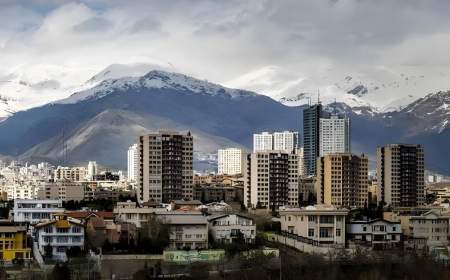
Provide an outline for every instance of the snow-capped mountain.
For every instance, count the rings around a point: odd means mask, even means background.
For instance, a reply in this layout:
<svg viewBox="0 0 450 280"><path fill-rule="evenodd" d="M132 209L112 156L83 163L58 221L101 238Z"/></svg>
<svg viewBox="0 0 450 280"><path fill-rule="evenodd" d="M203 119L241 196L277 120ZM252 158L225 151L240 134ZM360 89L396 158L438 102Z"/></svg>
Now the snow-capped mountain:
<svg viewBox="0 0 450 280"><path fill-rule="evenodd" d="M70 67L47 64L21 65L0 76L0 121L12 115L16 112L39 106L62 99L67 98L75 92L83 91L97 85L103 81L109 79L115 79L125 77L138 77L143 75L154 69L165 69L164 67L154 64L147 64L140 63L136 64L113 64L99 72L96 68Z"/></svg>
<svg viewBox="0 0 450 280"><path fill-rule="evenodd" d="M205 94L205 95L229 97L234 99L249 96L255 96L256 94L252 92L242 90L226 88L217 84L211 83L190 77L182 74L167 72L159 70L153 70L141 77L129 77L117 79L113 79L105 80L92 88L87 90L75 93L66 99L58 101L55 103L67 104L71 104L90 99L98 99L108 95L108 94L120 92L129 92L130 90L159 89L167 89L198 94Z"/></svg>
<svg viewBox="0 0 450 280"><path fill-rule="evenodd" d="M308 74L286 70L278 66L267 66L241 75L234 79L225 83L226 85L254 91L268 96L288 106L298 106L319 100L325 104L340 102L345 103L351 107L372 107L372 111L387 112L401 110L412 102L422 97L427 93L450 89L450 82L441 70L428 71L426 76L419 69L405 67L395 70L378 67L367 69L351 69L347 71L340 69L330 69L320 72Z"/></svg>

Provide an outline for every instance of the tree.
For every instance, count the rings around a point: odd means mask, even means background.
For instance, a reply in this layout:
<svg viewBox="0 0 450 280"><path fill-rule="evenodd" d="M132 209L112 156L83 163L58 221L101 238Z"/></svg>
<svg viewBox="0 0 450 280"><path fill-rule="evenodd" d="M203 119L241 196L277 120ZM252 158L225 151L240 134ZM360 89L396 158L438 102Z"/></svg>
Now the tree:
<svg viewBox="0 0 450 280"><path fill-rule="evenodd" d="M144 252L148 253L161 254L168 245L170 236L170 226L161 219L156 216L156 214L151 214L146 222L144 222L140 231L139 246L140 249L142 245L142 247Z"/></svg>
<svg viewBox="0 0 450 280"><path fill-rule="evenodd" d="M56 280L70 280L71 278L70 268L68 267L67 263L62 264L58 263L57 263L54 268L51 274L51 279Z"/></svg>

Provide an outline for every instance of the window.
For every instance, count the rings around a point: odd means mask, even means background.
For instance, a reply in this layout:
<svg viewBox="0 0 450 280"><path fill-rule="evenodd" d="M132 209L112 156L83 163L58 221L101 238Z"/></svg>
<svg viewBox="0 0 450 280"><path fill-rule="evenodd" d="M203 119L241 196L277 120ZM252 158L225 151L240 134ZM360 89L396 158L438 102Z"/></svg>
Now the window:
<svg viewBox="0 0 450 280"><path fill-rule="evenodd" d="M46 227L44 230L45 233L52 233L53 231L53 227L49 226L50 227Z"/></svg>
<svg viewBox="0 0 450 280"><path fill-rule="evenodd" d="M363 228L364 233L365 232L367 231L367 227L365 225Z"/></svg>
<svg viewBox="0 0 450 280"><path fill-rule="evenodd" d="M57 233L67 233L69 229L67 228L57 228Z"/></svg>
<svg viewBox="0 0 450 280"><path fill-rule="evenodd" d="M308 237L314 237L314 229L308 229Z"/></svg>
<svg viewBox="0 0 450 280"><path fill-rule="evenodd" d="M79 227L72 227L72 232L75 233L80 233L81 232L81 228Z"/></svg>
<svg viewBox="0 0 450 280"><path fill-rule="evenodd" d="M315 222L316 218L315 216L308 216L308 221L311 222Z"/></svg>
<svg viewBox="0 0 450 280"><path fill-rule="evenodd" d="M77 243L81 242L81 237L79 236L74 236L76 237L72 237L72 242Z"/></svg>
<svg viewBox="0 0 450 280"><path fill-rule="evenodd" d="M326 215L328 216L320 216L320 223L334 223L334 216L330 216Z"/></svg>
<svg viewBox="0 0 450 280"><path fill-rule="evenodd" d="M333 237L331 233L331 228L325 227L321 227L320 229L319 236L323 238L326 238Z"/></svg>
<svg viewBox="0 0 450 280"><path fill-rule="evenodd" d="M341 236L341 229L336 229L336 236L339 237Z"/></svg>

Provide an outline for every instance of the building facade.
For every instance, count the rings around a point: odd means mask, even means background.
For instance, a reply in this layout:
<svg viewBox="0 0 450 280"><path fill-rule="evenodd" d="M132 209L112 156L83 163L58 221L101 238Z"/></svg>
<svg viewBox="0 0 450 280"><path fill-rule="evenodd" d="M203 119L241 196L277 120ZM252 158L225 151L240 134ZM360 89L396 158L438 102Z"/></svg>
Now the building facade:
<svg viewBox="0 0 450 280"><path fill-rule="evenodd" d="M320 125L319 129L320 133L319 140L319 155L323 156L336 153L350 153L350 119L346 117L342 117L337 115L331 115L330 118L320 118Z"/></svg>
<svg viewBox="0 0 450 280"><path fill-rule="evenodd" d="M193 138L189 131L186 135L173 132L160 132L144 135L139 137L139 151L138 200L140 203L149 201L162 202L166 203L178 199L193 199Z"/></svg>
<svg viewBox="0 0 450 280"><path fill-rule="evenodd" d="M317 166L317 178L315 185L317 199L317 203L342 207L362 207L367 206L368 200L368 159L365 155L358 156L347 153L342 154L333 154L318 158Z"/></svg>
<svg viewBox="0 0 450 280"><path fill-rule="evenodd" d="M322 106L321 103L307 107L303 111L303 136L304 170L304 174L309 176L311 175L315 175L316 169L316 160L320 153L319 145L320 141L320 119L322 116Z"/></svg>
<svg viewBox="0 0 450 280"><path fill-rule="evenodd" d="M395 144L390 144L377 149L377 181L378 185L377 200L394 207L412 207L424 204L424 186L425 182L424 173L424 149L419 145Z"/></svg>
<svg viewBox="0 0 450 280"><path fill-rule="evenodd" d="M247 169L245 173L244 184L244 203L247 207L256 208L265 208L274 210L286 205L298 205L298 159L297 154L293 154L274 151L264 151L248 154L247 161Z"/></svg>
<svg viewBox="0 0 450 280"><path fill-rule="evenodd" d="M346 217L348 213L348 210L342 209L338 209L332 206L318 205L299 208L287 208L280 211L281 230L310 240L318 244L336 244L345 246L346 238Z"/></svg>
<svg viewBox="0 0 450 280"><path fill-rule="evenodd" d="M299 142L299 136L298 132L290 131L284 131L282 132L275 132L271 133L267 132L263 132L258 134L253 134L253 152L264 151L280 151L290 153L294 152L298 148Z"/></svg>
<svg viewBox="0 0 450 280"><path fill-rule="evenodd" d="M70 248L77 247L84 251L85 237L85 227L79 220L70 218L63 214L59 214L54 216L52 220L35 225L35 233L38 249L41 255L55 260L66 261L67 259L66 251Z"/></svg>
<svg viewBox="0 0 450 280"><path fill-rule="evenodd" d="M64 212L64 208L62 208L62 200L14 200L13 218L14 222L27 223L33 225L45 220L49 220L53 214L60 213Z"/></svg>
<svg viewBox="0 0 450 280"><path fill-rule="evenodd" d="M71 181L75 182L82 181L86 180L88 173L87 168L85 167L64 167L58 166L54 174L54 180L57 181Z"/></svg>
<svg viewBox="0 0 450 280"><path fill-rule="evenodd" d="M244 165L246 154L242 149L232 148L225 149L218 149L218 175L234 175L243 174Z"/></svg>
<svg viewBox="0 0 450 280"><path fill-rule="evenodd" d="M82 201L85 197L85 186L80 183L68 181L59 181L53 182L45 183L40 186L38 191L37 198L43 200L47 200L78 201Z"/></svg>
<svg viewBox="0 0 450 280"><path fill-rule="evenodd" d="M393 222L380 219L374 219L376 220L364 221L352 221L347 224L347 239L352 243L356 245L366 245L371 247L377 249L391 248L399 246L401 241L402 231L400 222Z"/></svg>
<svg viewBox="0 0 450 280"><path fill-rule="evenodd" d="M0 261L11 262L15 259L29 260L32 259L31 252L31 246L29 246L27 238L27 230L25 226L18 226L11 223L0 223Z"/></svg>
<svg viewBox="0 0 450 280"><path fill-rule="evenodd" d="M135 182L137 181L137 177L139 170L139 157L138 146L137 144L133 144L133 145L129 147L127 154L127 170L128 172L127 177L129 182Z"/></svg>
<svg viewBox="0 0 450 280"><path fill-rule="evenodd" d="M236 214L226 214L222 215L212 216L208 218L209 226L214 241L222 243L233 243L234 240L239 239L246 243L254 243L256 236L256 225L251 218Z"/></svg>

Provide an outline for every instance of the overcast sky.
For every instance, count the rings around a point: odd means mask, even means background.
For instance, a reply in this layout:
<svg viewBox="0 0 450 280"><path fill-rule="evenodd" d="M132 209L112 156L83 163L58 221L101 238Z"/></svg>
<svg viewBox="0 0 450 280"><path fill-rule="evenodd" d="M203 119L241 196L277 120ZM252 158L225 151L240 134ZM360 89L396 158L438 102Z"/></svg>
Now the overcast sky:
<svg viewBox="0 0 450 280"><path fill-rule="evenodd" d="M112 63L127 63L140 62L161 64L198 77L220 82L231 80L244 74L269 65L276 65L292 73L301 73L311 75L321 75L329 69L343 72L358 69L383 69L388 71L403 68L425 71L447 71L450 64L450 0L313 0L247 1L239 0L213 1L163 0L159 1L107 0L74 1L56 0L0 0L0 74L5 73L18 66L44 64L64 65L68 69L85 69L86 77Z"/></svg>

